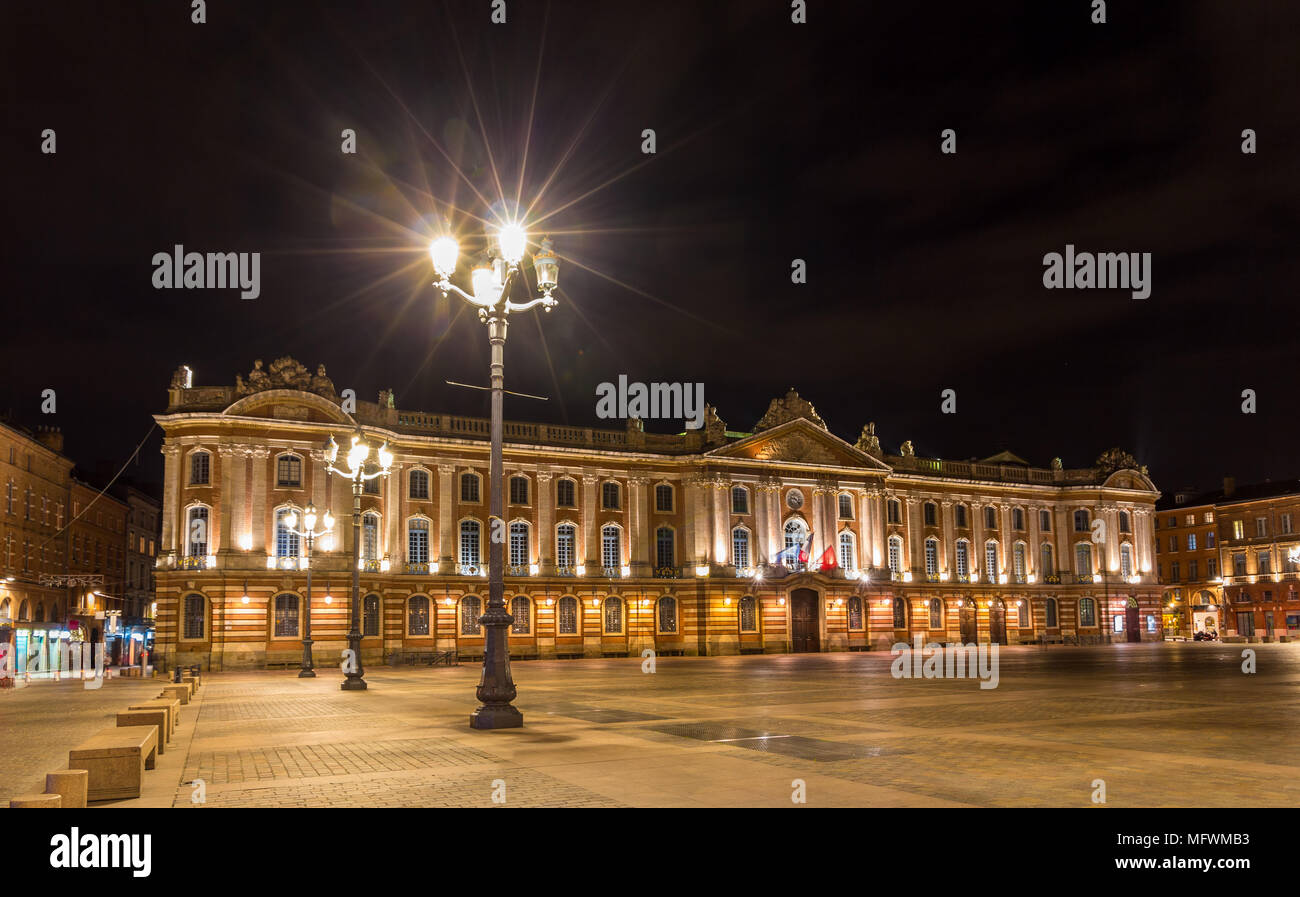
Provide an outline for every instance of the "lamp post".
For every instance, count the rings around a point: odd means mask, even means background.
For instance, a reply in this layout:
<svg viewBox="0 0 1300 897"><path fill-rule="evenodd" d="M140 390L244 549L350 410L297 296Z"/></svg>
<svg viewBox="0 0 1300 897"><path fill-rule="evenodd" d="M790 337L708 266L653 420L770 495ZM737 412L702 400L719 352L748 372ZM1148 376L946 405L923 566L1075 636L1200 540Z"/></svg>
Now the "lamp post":
<svg viewBox="0 0 1300 897"><path fill-rule="evenodd" d="M316 532L317 512L313 502L309 502L303 514L304 529L296 530L297 514L292 511L285 516L282 521L287 531L304 539L306 551L305 556L307 570L304 623L303 655L299 678L314 678L311 630L311 601L312 551L314 542L317 537L331 533L334 525L334 517L328 509L323 515L323 530Z"/></svg>
<svg viewBox="0 0 1300 897"><path fill-rule="evenodd" d="M476 264L471 273L471 294L450 283L460 252L458 241L446 235L431 242L429 250L437 278L433 285L445 296L452 292L478 308L479 319L487 325L491 352L490 371L491 403L490 458L489 597L487 607L479 622L486 629L483 669L476 695L481 704L470 716L471 728L486 729L521 727L524 717L512 703L517 693L509 668L508 627L514 622L504 605L504 541L501 537L502 519L502 441L503 353L507 332L507 316L512 312L524 311L539 305L548 311L558 303L551 295L557 284L558 264L550 239L543 239L533 259L540 296L523 303L509 301L509 289L526 251L527 233L518 222L501 226L495 235L495 251L488 261Z"/></svg>
<svg viewBox="0 0 1300 897"><path fill-rule="evenodd" d="M341 685L341 690L365 690L368 684L364 681L361 651L359 578L361 559L361 498L365 482L380 476L387 477L394 457L384 442L377 451L378 469L371 473L366 473L366 463L372 451L359 429L352 437L351 446L345 460L346 467L337 467L334 462L338 459L339 446L331 435L325 451L326 470L351 480L353 500L353 552L350 626L348 637L349 653L344 665L345 679Z"/></svg>

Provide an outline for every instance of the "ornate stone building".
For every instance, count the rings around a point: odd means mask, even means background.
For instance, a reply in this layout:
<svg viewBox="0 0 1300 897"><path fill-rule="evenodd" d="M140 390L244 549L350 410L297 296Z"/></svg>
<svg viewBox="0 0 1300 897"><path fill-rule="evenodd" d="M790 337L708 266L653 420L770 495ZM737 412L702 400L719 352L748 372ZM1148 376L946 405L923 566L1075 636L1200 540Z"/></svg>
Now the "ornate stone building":
<svg viewBox="0 0 1300 897"><path fill-rule="evenodd" d="M579 657L657 652L692 654L860 650L912 639L1020 642L1161 639L1159 590L1154 573L1151 509L1159 493L1131 456L1112 450L1087 469L1036 468L1008 453L972 462L919 458L906 442L897 456L884 452L870 423L855 445L834 436L810 404L793 392L773 402L752 433L731 431L710 407L703 428L678 435L651 434L633 419L620 431L507 421L504 454L507 605L514 616L510 649L514 657ZM477 621L486 600L488 421L398 409L390 390L346 413L322 365L314 376L292 359L281 359L231 386L194 387L189 369L177 371L160 424L165 431L165 495L157 575L157 647L160 659L230 669L299 659L305 582L304 545L278 522L309 502L338 516L335 543L317 541L313 562L312 631L320 663L335 663L345 643L353 550L350 484L325 474L321 449L332 433L341 443L358 426L396 455L390 476L373 480L363 498L361 564L363 652L369 664L398 652L451 650L466 658L482 655L483 633Z"/></svg>

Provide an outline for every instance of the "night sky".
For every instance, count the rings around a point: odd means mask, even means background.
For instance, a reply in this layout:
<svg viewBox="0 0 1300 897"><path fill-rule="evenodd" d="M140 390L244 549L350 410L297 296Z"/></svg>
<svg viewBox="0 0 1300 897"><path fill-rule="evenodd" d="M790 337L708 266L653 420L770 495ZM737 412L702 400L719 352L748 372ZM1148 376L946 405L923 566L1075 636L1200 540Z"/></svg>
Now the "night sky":
<svg viewBox="0 0 1300 897"><path fill-rule="evenodd" d="M1300 193L1300 3L1278 2L1110 2L1107 25L1092 25L1090 0L942 4L809 1L808 25L791 25L788 2L508 2L508 23L492 25L490 1L321 3L209 0L206 25L191 24L189 1L6 2L1 33L7 97L4 373L0 405L20 425L59 424L82 470L116 470L164 408L171 371L188 362L198 385L230 384L260 359L291 355L369 401L391 386L400 408L487 415L486 395L443 382L487 383L486 330L459 300L443 300L433 288L426 242L445 218L472 249L491 202L520 195L561 253L559 308L514 319L506 349L506 388L550 396L549 403L507 398L506 417L595 425L595 387L604 380L698 381L731 429L750 430L773 398L793 385L850 443L871 419L887 452L911 438L919 456L967 458L1011 450L1037 465L1086 466L1113 444L1134 452L1162 489L1300 477L1295 349ZM1125 290L1045 290L1042 257L1070 243L1080 250L1153 253L1152 296L1138 301ZM178 244L198 252L261 252L261 296L243 301L234 290L154 290L152 256ZM131 475L160 480L157 430ZM40 414L42 389L57 389L57 415ZM942 129L956 129L958 154L940 153ZM357 131L358 154L340 152L342 128ZM957 414L940 413L940 392L957 390ZM642 129L655 128L659 152L641 154ZM791 284L792 259L807 260L807 284ZM1243 128L1258 132L1258 154L1241 153ZM41 154L42 129L57 131L57 154ZM1257 391L1258 413L1240 412L1245 388Z"/></svg>

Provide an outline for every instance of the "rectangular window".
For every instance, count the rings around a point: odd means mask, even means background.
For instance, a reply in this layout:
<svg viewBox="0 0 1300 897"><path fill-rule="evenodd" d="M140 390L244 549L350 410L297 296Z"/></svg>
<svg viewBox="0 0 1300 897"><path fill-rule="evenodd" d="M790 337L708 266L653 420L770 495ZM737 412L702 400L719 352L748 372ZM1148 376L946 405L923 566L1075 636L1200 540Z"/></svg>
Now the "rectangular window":
<svg viewBox="0 0 1300 897"><path fill-rule="evenodd" d="M562 507L575 507L575 485L574 481L567 479L561 479L557 481L557 506Z"/></svg>
<svg viewBox="0 0 1300 897"><path fill-rule="evenodd" d="M655 488L656 511L663 513L671 513L673 509L673 491L671 486L666 484L659 484ZM734 489L733 491L733 508L734 506Z"/></svg>
<svg viewBox="0 0 1300 897"><path fill-rule="evenodd" d="M1268 535L1267 528L1267 518L1259 517L1255 521L1256 538L1263 538Z"/></svg>
<svg viewBox="0 0 1300 897"><path fill-rule="evenodd" d="M1207 549L1214 549L1216 542L1216 533L1212 530L1205 533L1205 544Z"/></svg>
<svg viewBox="0 0 1300 897"><path fill-rule="evenodd" d="M278 458L277 465L277 485L281 487L299 487L301 483L301 459L294 455L283 455Z"/></svg>
<svg viewBox="0 0 1300 897"><path fill-rule="evenodd" d="M1259 575L1266 575L1272 572L1271 558L1272 559L1271 551L1266 550L1262 550L1257 553L1257 569Z"/></svg>
<svg viewBox="0 0 1300 897"><path fill-rule="evenodd" d="M1185 515L1185 525L1190 526L1195 525L1195 515L1191 513Z"/></svg>
<svg viewBox="0 0 1300 897"><path fill-rule="evenodd" d="M852 501L852 497L847 494L840 494L838 497L838 515L840 519L853 519Z"/></svg>
<svg viewBox="0 0 1300 897"><path fill-rule="evenodd" d="M746 568L750 567L749 535L748 531L742 529L738 529L733 532L733 558L735 567Z"/></svg>
<svg viewBox="0 0 1300 897"><path fill-rule="evenodd" d="M480 535L477 521L463 521L461 525L460 542L460 563L464 566L478 566L480 562Z"/></svg>
<svg viewBox="0 0 1300 897"><path fill-rule="evenodd" d="M191 456L191 470L190 485L202 485L210 483L210 455L205 451L196 451Z"/></svg>
<svg viewBox="0 0 1300 897"><path fill-rule="evenodd" d="M1178 535L1171 535L1169 538L1169 549L1171 552L1175 552L1179 551L1178 544Z"/></svg>
<svg viewBox="0 0 1300 897"><path fill-rule="evenodd" d="M1189 581L1196 582L1199 578L1199 565L1197 560L1190 560L1188 566L1188 573Z"/></svg>
<svg viewBox="0 0 1300 897"><path fill-rule="evenodd" d="M608 569L620 567L622 562L621 549L621 530L613 526L606 526L602 532L602 565Z"/></svg>
<svg viewBox="0 0 1300 897"><path fill-rule="evenodd" d="M856 570L856 562L854 540L852 533L845 532L840 534L839 553L840 557L839 560L840 566L847 572L851 572Z"/></svg>
<svg viewBox="0 0 1300 897"><path fill-rule="evenodd" d="M984 511L985 517L985 527L988 529L997 529L998 525L996 511L993 507L986 507Z"/></svg>
<svg viewBox="0 0 1300 897"><path fill-rule="evenodd" d="M427 564L429 556L429 541L428 522L422 519L414 519L409 522L408 535L408 564Z"/></svg>
<svg viewBox="0 0 1300 897"><path fill-rule="evenodd" d="M511 504L526 505L529 503L529 480L524 477L512 477L510 480L510 496L509 500Z"/></svg>
<svg viewBox="0 0 1300 897"><path fill-rule="evenodd" d="M1194 532L1187 535L1187 551L1197 551L1197 536Z"/></svg>
<svg viewBox="0 0 1300 897"><path fill-rule="evenodd" d="M900 503L896 500L890 500L887 504L887 517L888 523L897 524L901 522L901 508Z"/></svg>
<svg viewBox="0 0 1300 897"><path fill-rule="evenodd" d="M1255 624L1253 611L1241 611L1237 613L1237 634L1240 636L1255 636Z"/></svg>
<svg viewBox="0 0 1300 897"><path fill-rule="evenodd" d="M1217 559L1212 557L1206 559L1207 571L1207 578L1212 579L1217 578Z"/></svg>
<svg viewBox="0 0 1300 897"><path fill-rule="evenodd" d="M937 526L937 506L933 503L928 502L924 505L923 514L924 525L929 526Z"/></svg>
<svg viewBox="0 0 1300 897"><path fill-rule="evenodd" d="M1292 527L1292 517L1290 513L1282 513L1280 520L1281 532L1284 534L1290 534L1293 532Z"/></svg>
<svg viewBox="0 0 1300 897"><path fill-rule="evenodd" d="M530 560L529 530L527 524L515 523L511 525L510 538L510 566L521 567L528 564Z"/></svg>
<svg viewBox="0 0 1300 897"><path fill-rule="evenodd" d="M1042 510L1039 512L1040 520L1040 530L1043 532L1051 532L1051 513L1047 510Z"/></svg>
<svg viewBox="0 0 1300 897"><path fill-rule="evenodd" d="M472 473L466 473L461 475L461 502L475 503L479 502L479 479L477 475Z"/></svg>
<svg viewBox="0 0 1300 897"><path fill-rule="evenodd" d="M1233 538L1239 540L1244 538L1244 522L1241 520L1234 520L1232 523L1232 528Z"/></svg>
<svg viewBox="0 0 1300 897"><path fill-rule="evenodd" d="M938 544L936 540L931 539L926 541L925 546L925 559L927 576L932 577L936 576L938 572L937 551Z"/></svg>
<svg viewBox="0 0 1300 897"><path fill-rule="evenodd" d="M732 488L732 513L735 514L745 515L749 514L749 494L747 489L743 487L738 486Z"/></svg>
<svg viewBox="0 0 1300 897"><path fill-rule="evenodd" d="M1181 581L1181 571L1180 564L1177 560L1171 563L1171 581L1176 582Z"/></svg>
<svg viewBox="0 0 1300 897"><path fill-rule="evenodd" d="M1234 576L1245 576L1247 572L1246 552L1233 552L1233 562Z"/></svg>
<svg viewBox="0 0 1300 897"><path fill-rule="evenodd" d="M963 505L957 505L955 508L955 525L959 528L968 528L967 517L967 508Z"/></svg>
<svg viewBox="0 0 1300 897"><path fill-rule="evenodd" d="M557 566L563 569L572 569L574 565L576 528L570 525L557 527L556 558Z"/></svg>

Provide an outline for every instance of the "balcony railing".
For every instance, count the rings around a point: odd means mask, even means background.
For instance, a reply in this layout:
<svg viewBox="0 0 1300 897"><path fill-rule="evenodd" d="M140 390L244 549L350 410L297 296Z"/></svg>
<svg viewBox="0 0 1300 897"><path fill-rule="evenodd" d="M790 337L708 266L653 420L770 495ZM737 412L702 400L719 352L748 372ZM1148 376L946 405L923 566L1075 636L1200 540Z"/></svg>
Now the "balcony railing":
<svg viewBox="0 0 1300 897"><path fill-rule="evenodd" d="M611 567L609 566L601 567L603 576L609 578L622 578L622 568L618 566Z"/></svg>
<svg viewBox="0 0 1300 897"><path fill-rule="evenodd" d="M557 576L572 577L577 575L575 566L556 566L555 571Z"/></svg>
<svg viewBox="0 0 1300 897"><path fill-rule="evenodd" d="M506 569L505 575L515 577L519 577L528 576L530 572L530 568L527 563L522 565L508 565Z"/></svg>
<svg viewBox="0 0 1300 897"><path fill-rule="evenodd" d="M361 568L363 572L377 573L382 571L382 561L375 559L366 559L362 561Z"/></svg>
<svg viewBox="0 0 1300 897"><path fill-rule="evenodd" d="M1061 575L1057 573L1049 573L1044 575L1043 582L1050 585L1061 585Z"/></svg>
<svg viewBox="0 0 1300 897"><path fill-rule="evenodd" d="M1090 584L1094 582L1095 578L1093 574L1076 574L1076 582L1079 584Z"/></svg>
<svg viewBox="0 0 1300 897"><path fill-rule="evenodd" d="M967 584L971 582L971 577L969 573L958 573L954 575L955 582Z"/></svg>
<svg viewBox="0 0 1300 897"><path fill-rule="evenodd" d="M430 564L427 562L407 562L404 566L404 572L407 574L428 575L430 571Z"/></svg>
<svg viewBox="0 0 1300 897"><path fill-rule="evenodd" d="M660 579L676 579L681 578L681 567L663 566L665 567L656 567L653 571L653 578Z"/></svg>
<svg viewBox="0 0 1300 897"><path fill-rule="evenodd" d="M482 576L485 568L475 564L459 564L457 568L458 575L467 576Z"/></svg>
<svg viewBox="0 0 1300 897"><path fill-rule="evenodd" d="M181 569L189 570L190 569L205 569L207 565L206 555L181 557L179 565Z"/></svg>

